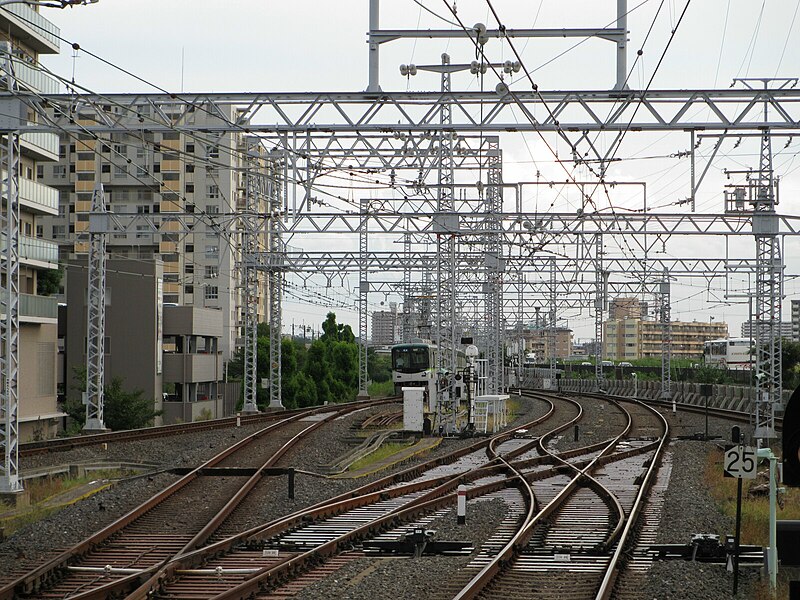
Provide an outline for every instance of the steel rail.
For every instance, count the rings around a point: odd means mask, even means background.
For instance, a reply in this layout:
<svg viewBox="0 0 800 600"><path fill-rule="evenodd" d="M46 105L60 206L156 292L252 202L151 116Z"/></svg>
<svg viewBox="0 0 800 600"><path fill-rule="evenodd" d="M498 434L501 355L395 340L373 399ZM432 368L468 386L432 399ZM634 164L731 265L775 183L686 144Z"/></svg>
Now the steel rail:
<svg viewBox="0 0 800 600"><path fill-rule="evenodd" d="M552 453L544 446L545 442L560 431L554 430L540 437L538 441L539 450L543 457L547 455L556 462L560 462L562 467L566 467L578 473L561 489L552 500L537 513L524 519L518 531L496 556L486 565L454 596L454 600L467 600L477 597L503 568L517 557L532 535L536 525L551 514L567 500L582 479L590 478L589 472L597 465L598 460L610 452L630 430L632 425L632 418L629 412L623 409L623 413L627 416L627 422L622 432L617 435L600 450L600 454L592 459L583 468L572 464ZM618 514L625 515L615 498ZM612 493L606 490L609 497L613 497ZM600 483L595 481L596 485L603 487Z"/></svg>
<svg viewBox="0 0 800 600"><path fill-rule="evenodd" d="M319 412L330 412L334 415L356 411L364 408L362 404L348 403L342 405L328 406L322 411L317 408L299 412L250 435L224 450L195 469L159 493L93 535L33 570L0 588L0 600L12 599L16 592L28 593L38 588L52 577L54 573L64 568L70 560L89 552L123 529L198 478L202 469L211 467L246 447L258 439L288 424ZM99 597L93 590L79 595L84 598ZM382 400L377 402L371 401L370 405L379 405L388 403L394 400ZM289 449L283 446L278 452L281 456ZM292 444L297 441L296 435Z"/></svg>
<svg viewBox="0 0 800 600"><path fill-rule="evenodd" d="M265 539L311 520L328 517L358 507L429 488L434 488L418 500L422 500L454 489L461 483L499 472L504 466L491 464L471 472L454 475L444 475L433 479L409 483L389 489L385 488L412 477L418 477L427 470L456 460L489 445L495 440L508 440L519 430L533 427L551 418L555 410L551 400L540 396L539 400L549 404L549 410L542 416L486 440L482 440L444 456L433 459L381 479L258 527L246 531L193 552L176 557L128 596L132 600L146 598L178 571L197 566L209 556L215 556L231 551L235 546L256 544Z"/></svg>

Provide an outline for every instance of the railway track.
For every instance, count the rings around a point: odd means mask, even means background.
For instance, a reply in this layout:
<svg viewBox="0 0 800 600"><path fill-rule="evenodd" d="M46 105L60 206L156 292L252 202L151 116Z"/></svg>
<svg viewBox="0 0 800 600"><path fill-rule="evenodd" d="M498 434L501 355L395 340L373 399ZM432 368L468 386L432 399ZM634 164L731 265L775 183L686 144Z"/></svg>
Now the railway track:
<svg viewBox="0 0 800 600"><path fill-rule="evenodd" d="M456 574L442 598L634 598L650 561L644 549L657 521L658 499L647 506L642 526L635 528L650 486L663 495L664 480L653 486L669 429L659 412L627 399L600 397L619 418L620 430L617 436L581 447L563 447L567 434L584 416L581 403L555 394L532 394L551 407L544 417L488 440L478 441L449 455L407 469L278 520L243 532L234 525L222 526L235 509L229 512L200 543L188 544L149 568L132 567L127 586L143 582L128 598L288 598L354 560L365 556L357 547L363 539L399 537L410 525L427 522L453 509L457 485L467 485L469 499L501 498L508 510L496 533L483 545L470 565ZM97 587L102 593L80 591L58 597L84 598L107 597L111 588Z"/></svg>
<svg viewBox="0 0 800 600"><path fill-rule="evenodd" d="M509 465L518 472L520 500L526 509L516 511L516 527L501 546L482 551L471 565L471 578L459 589L451 589L448 597L459 599L476 598L610 598L621 564L622 550L627 543L653 477L668 434L668 424L656 411L636 404L624 409L627 416L626 426L618 436L604 443L564 453L555 453L548 443L551 433L540 440L539 451L565 468L552 475L540 470L531 472L521 465ZM660 426L660 437L652 438L653 420Z"/></svg>
<svg viewBox="0 0 800 600"><path fill-rule="evenodd" d="M151 570L155 570L174 556L194 550L206 544L229 519L235 519L237 510L252 491L262 482L264 470L273 467L287 451L322 424L338 416L364 408L365 403L351 403L298 412L273 423L226 449L114 523L34 570L0 587L0 599L24 598L102 598L120 594L134 586ZM370 403L374 406L389 403L392 399Z"/></svg>
<svg viewBox="0 0 800 600"><path fill-rule="evenodd" d="M168 425L139 429L80 435L63 438L26 442L19 445L19 455L24 456L65 451L70 449L129 441L153 439L168 436L229 428L239 425L264 424L280 421L293 416L320 413L329 410L326 406L275 412L248 414L210 420ZM368 406L370 402L354 402L348 404Z"/></svg>

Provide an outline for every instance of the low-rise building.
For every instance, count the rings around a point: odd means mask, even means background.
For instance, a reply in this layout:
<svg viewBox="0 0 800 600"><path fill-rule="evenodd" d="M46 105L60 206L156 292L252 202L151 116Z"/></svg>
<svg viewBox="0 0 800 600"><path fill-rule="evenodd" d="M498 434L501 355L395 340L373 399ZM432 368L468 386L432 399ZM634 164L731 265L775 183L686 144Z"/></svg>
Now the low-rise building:
<svg viewBox="0 0 800 600"><path fill-rule="evenodd" d="M662 354L662 323L654 321L647 321L635 318L610 320L604 324L604 357L610 360L628 361L645 358L660 358ZM704 344L708 340L728 337L728 328L726 323L710 322L686 322L676 321L671 323L671 353L673 357L694 360L702 360Z"/></svg>

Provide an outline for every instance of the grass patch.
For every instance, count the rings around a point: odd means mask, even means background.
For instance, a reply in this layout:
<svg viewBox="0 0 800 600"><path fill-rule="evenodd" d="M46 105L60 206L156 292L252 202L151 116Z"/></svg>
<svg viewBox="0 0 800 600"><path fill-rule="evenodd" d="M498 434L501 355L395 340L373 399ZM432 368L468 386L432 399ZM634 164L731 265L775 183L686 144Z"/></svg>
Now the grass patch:
<svg viewBox="0 0 800 600"><path fill-rule="evenodd" d="M411 444L397 443L387 443L382 445L373 452L357 460L348 467L348 471L357 471L367 467L395 454L400 451L408 447Z"/></svg>
<svg viewBox="0 0 800 600"><path fill-rule="evenodd" d="M395 395L393 382L391 379L383 382L371 382L368 386L368 394L372 397L379 398L393 396Z"/></svg>
<svg viewBox="0 0 800 600"><path fill-rule="evenodd" d="M0 525L4 528L6 537L22 528L45 518L62 507L60 506L48 506L44 503L55 496L96 480L118 478L127 474L127 471L115 470L98 470L79 478L57 477L44 477L31 480L24 485L30 496L30 506L24 507L15 512L12 516L0 520ZM3 504L0 510L5 511L13 510L12 506Z"/></svg>
<svg viewBox="0 0 800 600"><path fill-rule="evenodd" d="M767 546L769 534L769 497L752 498L747 495L750 487L764 481L760 478L755 480L744 480L743 484L742 505L742 543ZM705 471L705 478L712 496L724 514L734 518L736 513L736 496L737 484L736 479L724 477L722 465L723 457L722 451L713 451L709 456ZM783 508L779 505L777 511L778 520L795 519L800 519L800 489L794 488L786 488L786 492L783 497Z"/></svg>
<svg viewBox="0 0 800 600"><path fill-rule="evenodd" d="M749 487L768 481L759 477L755 480L743 480L741 543L767 546L769 542L769 497L748 497ZM722 468L723 454L721 450L709 453L705 471L705 478L711 494L722 512L732 518L736 516L736 501L737 479L724 477ZM754 586L754 600L774 600L774 598L788 598L788 580L798 578L797 568L790 575L785 568L778 571L777 596L770 594L769 578L764 578ZM787 487L782 499L777 508L777 520L800 520L800 489ZM766 470L766 463L761 463L759 472Z"/></svg>

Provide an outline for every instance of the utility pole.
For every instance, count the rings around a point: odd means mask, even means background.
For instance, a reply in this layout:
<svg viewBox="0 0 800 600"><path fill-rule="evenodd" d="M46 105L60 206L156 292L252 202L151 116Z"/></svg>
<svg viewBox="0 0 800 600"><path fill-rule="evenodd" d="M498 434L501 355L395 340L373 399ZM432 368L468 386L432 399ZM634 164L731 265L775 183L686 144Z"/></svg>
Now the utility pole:
<svg viewBox="0 0 800 600"><path fill-rule="evenodd" d="M242 245L240 269L243 285L244 330L243 334L244 344L243 360L244 380L244 396L243 413L259 413L257 402L257 354L258 298L258 273L255 262L258 246L256 215L259 211L259 200L261 196L263 182L258 174L261 160L259 139L255 137L247 137L245 141L246 153L244 164L246 169L245 214L243 221ZM270 346L273 342L271 330Z"/></svg>

